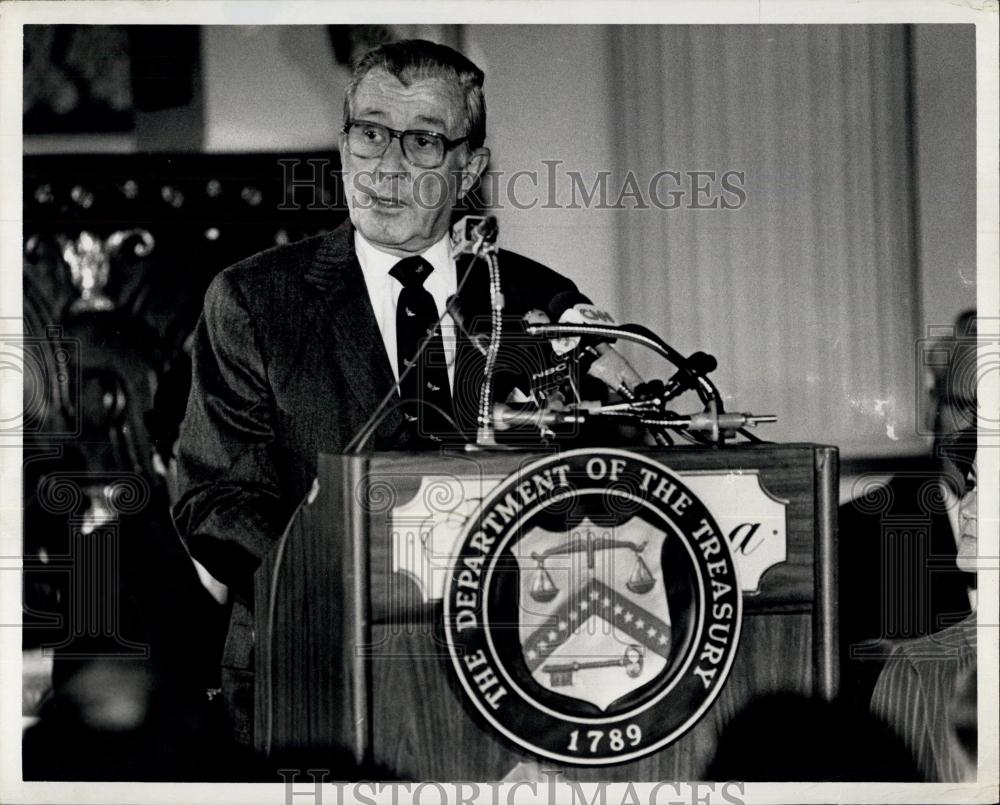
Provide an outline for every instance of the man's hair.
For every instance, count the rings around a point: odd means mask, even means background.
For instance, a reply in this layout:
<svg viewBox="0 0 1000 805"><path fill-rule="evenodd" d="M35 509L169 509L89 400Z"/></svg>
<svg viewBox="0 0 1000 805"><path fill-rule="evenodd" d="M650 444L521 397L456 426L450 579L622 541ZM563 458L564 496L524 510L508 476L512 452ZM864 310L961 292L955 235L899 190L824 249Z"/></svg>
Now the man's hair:
<svg viewBox="0 0 1000 805"><path fill-rule="evenodd" d="M375 69L381 69L394 76L405 86L416 80L435 78L455 81L463 93L465 103L464 126L470 148L482 147L486 134L486 111L483 90L484 74L474 63L452 48L425 40L413 39L383 44L367 52L356 64L345 95L344 108L345 123L351 119L353 103L358 86L366 74Z"/></svg>
<svg viewBox="0 0 1000 805"><path fill-rule="evenodd" d="M966 478L974 468L977 451L977 428L973 426L947 435L943 437L938 447L938 456L941 460L943 474L946 481L950 483L957 496L961 497L967 491Z"/></svg>

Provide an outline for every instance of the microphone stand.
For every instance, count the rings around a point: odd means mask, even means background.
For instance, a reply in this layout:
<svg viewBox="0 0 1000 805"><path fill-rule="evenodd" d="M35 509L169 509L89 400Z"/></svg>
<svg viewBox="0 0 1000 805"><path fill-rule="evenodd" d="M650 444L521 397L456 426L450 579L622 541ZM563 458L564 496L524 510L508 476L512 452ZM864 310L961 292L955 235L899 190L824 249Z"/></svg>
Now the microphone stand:
<svg viewBox="0 0 1000 805"><path fill-rule="evenodd" d="M372 414L344 450L345 454L359 453L371 438L379 425L390 411L402 404L403 400L397 400L391 404L398 392L404 379L417 364L420 357L432 340L429 336L423 340L414 355L413 361L404 369L399 378L382 399ZM482 258L495 260L494 252L496 251L495 241L497 229L494 219L487 218L474 230L475 242L471 250L473 256L472 261ZM447 305L430 332L435 333L450 310ZM471 266L459 284L455 296L460 294L471 272ZM491 286L494 272L491 267ZM499 287L499 276L497 272L497 287ZM452 425L459 431L453 420Z"/></svg>
<svg viewBox="0 0 1000 805"><path fill-rule="evenodd" d="M485 253L488 266L491 298L491 331L484 368L484 375L480 391L477 438L476 446L480 448L494 448L498 446L496 441L493 420L493 379L502 333L502 313L504 306L504 299L500 284L499 268L495 243Z"/></svg>

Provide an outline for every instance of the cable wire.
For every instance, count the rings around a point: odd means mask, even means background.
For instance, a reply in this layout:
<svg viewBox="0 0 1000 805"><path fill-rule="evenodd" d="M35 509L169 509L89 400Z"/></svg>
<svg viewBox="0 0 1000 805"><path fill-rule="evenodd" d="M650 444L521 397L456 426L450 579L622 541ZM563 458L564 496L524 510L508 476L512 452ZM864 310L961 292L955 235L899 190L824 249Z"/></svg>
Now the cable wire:
<svg viewBox="0 0 1000 805"><path fill-rule="evenodd" d="M382 399L372 415L361 429L344 449L345 454L357 454L361 451L389 413L394 410L394 406L390 406L390 401L397 395L401 382L416 365L419 359L430 343L433 334L437 332L444 319L450 313L446 305L444 310L430 332L428 337L422 340L410 364L403 371L397 380ZM460 294L472 272L472 266L477 259L482 259L487 240L483 235L477 243L474 251L472 261L456 288L455 297Z"/></svg>

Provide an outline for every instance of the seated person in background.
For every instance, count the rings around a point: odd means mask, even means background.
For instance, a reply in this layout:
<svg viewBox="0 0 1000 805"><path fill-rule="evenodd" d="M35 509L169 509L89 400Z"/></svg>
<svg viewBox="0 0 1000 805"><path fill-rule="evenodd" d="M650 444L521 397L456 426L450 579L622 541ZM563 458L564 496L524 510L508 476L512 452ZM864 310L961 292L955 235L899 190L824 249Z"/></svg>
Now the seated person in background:
<svg viewBox="0 0 1000 805"><path fill-rule="evenodd" d="M879 678L873 697L861 704L853 690L831 703L787 691L756 697L726 725L704 779L762 781L817 780L871 782L963 781L975 778L976 736L976 643L974 614L958 623L916 640L897 641ZM970 429L942 444L945 479L963 479L958 551L959 568L974 571L977 524L974 461L977 433Z"/></svg>
<svg viewBox="0 0 1000 805"><path fill-rule="evenodd" d="M909 470L899 471L877 486L868 485L863 495L839 507L839 538L840 632L844 692L866 708L877 676L889 647L887 641L918 638L941 630L964 619L970 612L968 591L969 577L956 566L957 511L962 479L954 477L953 467L942 456L943 438L976 423L975 364L975 311L966 311L955 322L955 337L934 344L934 354L948 356L947 363L930 372L928 426L934 426L934 449L929 461Z"/></svg>
<svg viewBox="0 0 1000 805"><path fill-rule="evenodd" d="M872 699L872 710L910 748L925 780L931 782L956 782L974 780L976 776L976 619L974 611L963 620L932 635L895 644L878 679ZM970 429L956 435L943 444L945 460L966 479L959 509L960 524L956 565L964 572L975 574L977 554L976 430Z"/></svg>

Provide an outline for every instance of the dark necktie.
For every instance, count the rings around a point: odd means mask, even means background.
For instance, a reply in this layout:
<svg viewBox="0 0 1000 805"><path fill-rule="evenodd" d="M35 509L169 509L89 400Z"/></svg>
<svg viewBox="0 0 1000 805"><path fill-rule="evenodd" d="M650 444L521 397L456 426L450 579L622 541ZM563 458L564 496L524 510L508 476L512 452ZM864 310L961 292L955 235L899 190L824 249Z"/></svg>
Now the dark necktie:
<svg viewBox="0 0 1000 805"><path fill-rule="evenodd" d="M435 327L439 316L433 297L422 285L434 267L420 256L404 258L388 272L404 286L399 295L396 313L397 356L401 398L404 402L403 410L408 421L416 424L418 436L439 441L438 435L452 431L446 420L430 405L421 404L420 400L432 404L452 416L452 407L443 342L439 327ZM414 357L431 332L430 340L413 366Z"/></svg>

